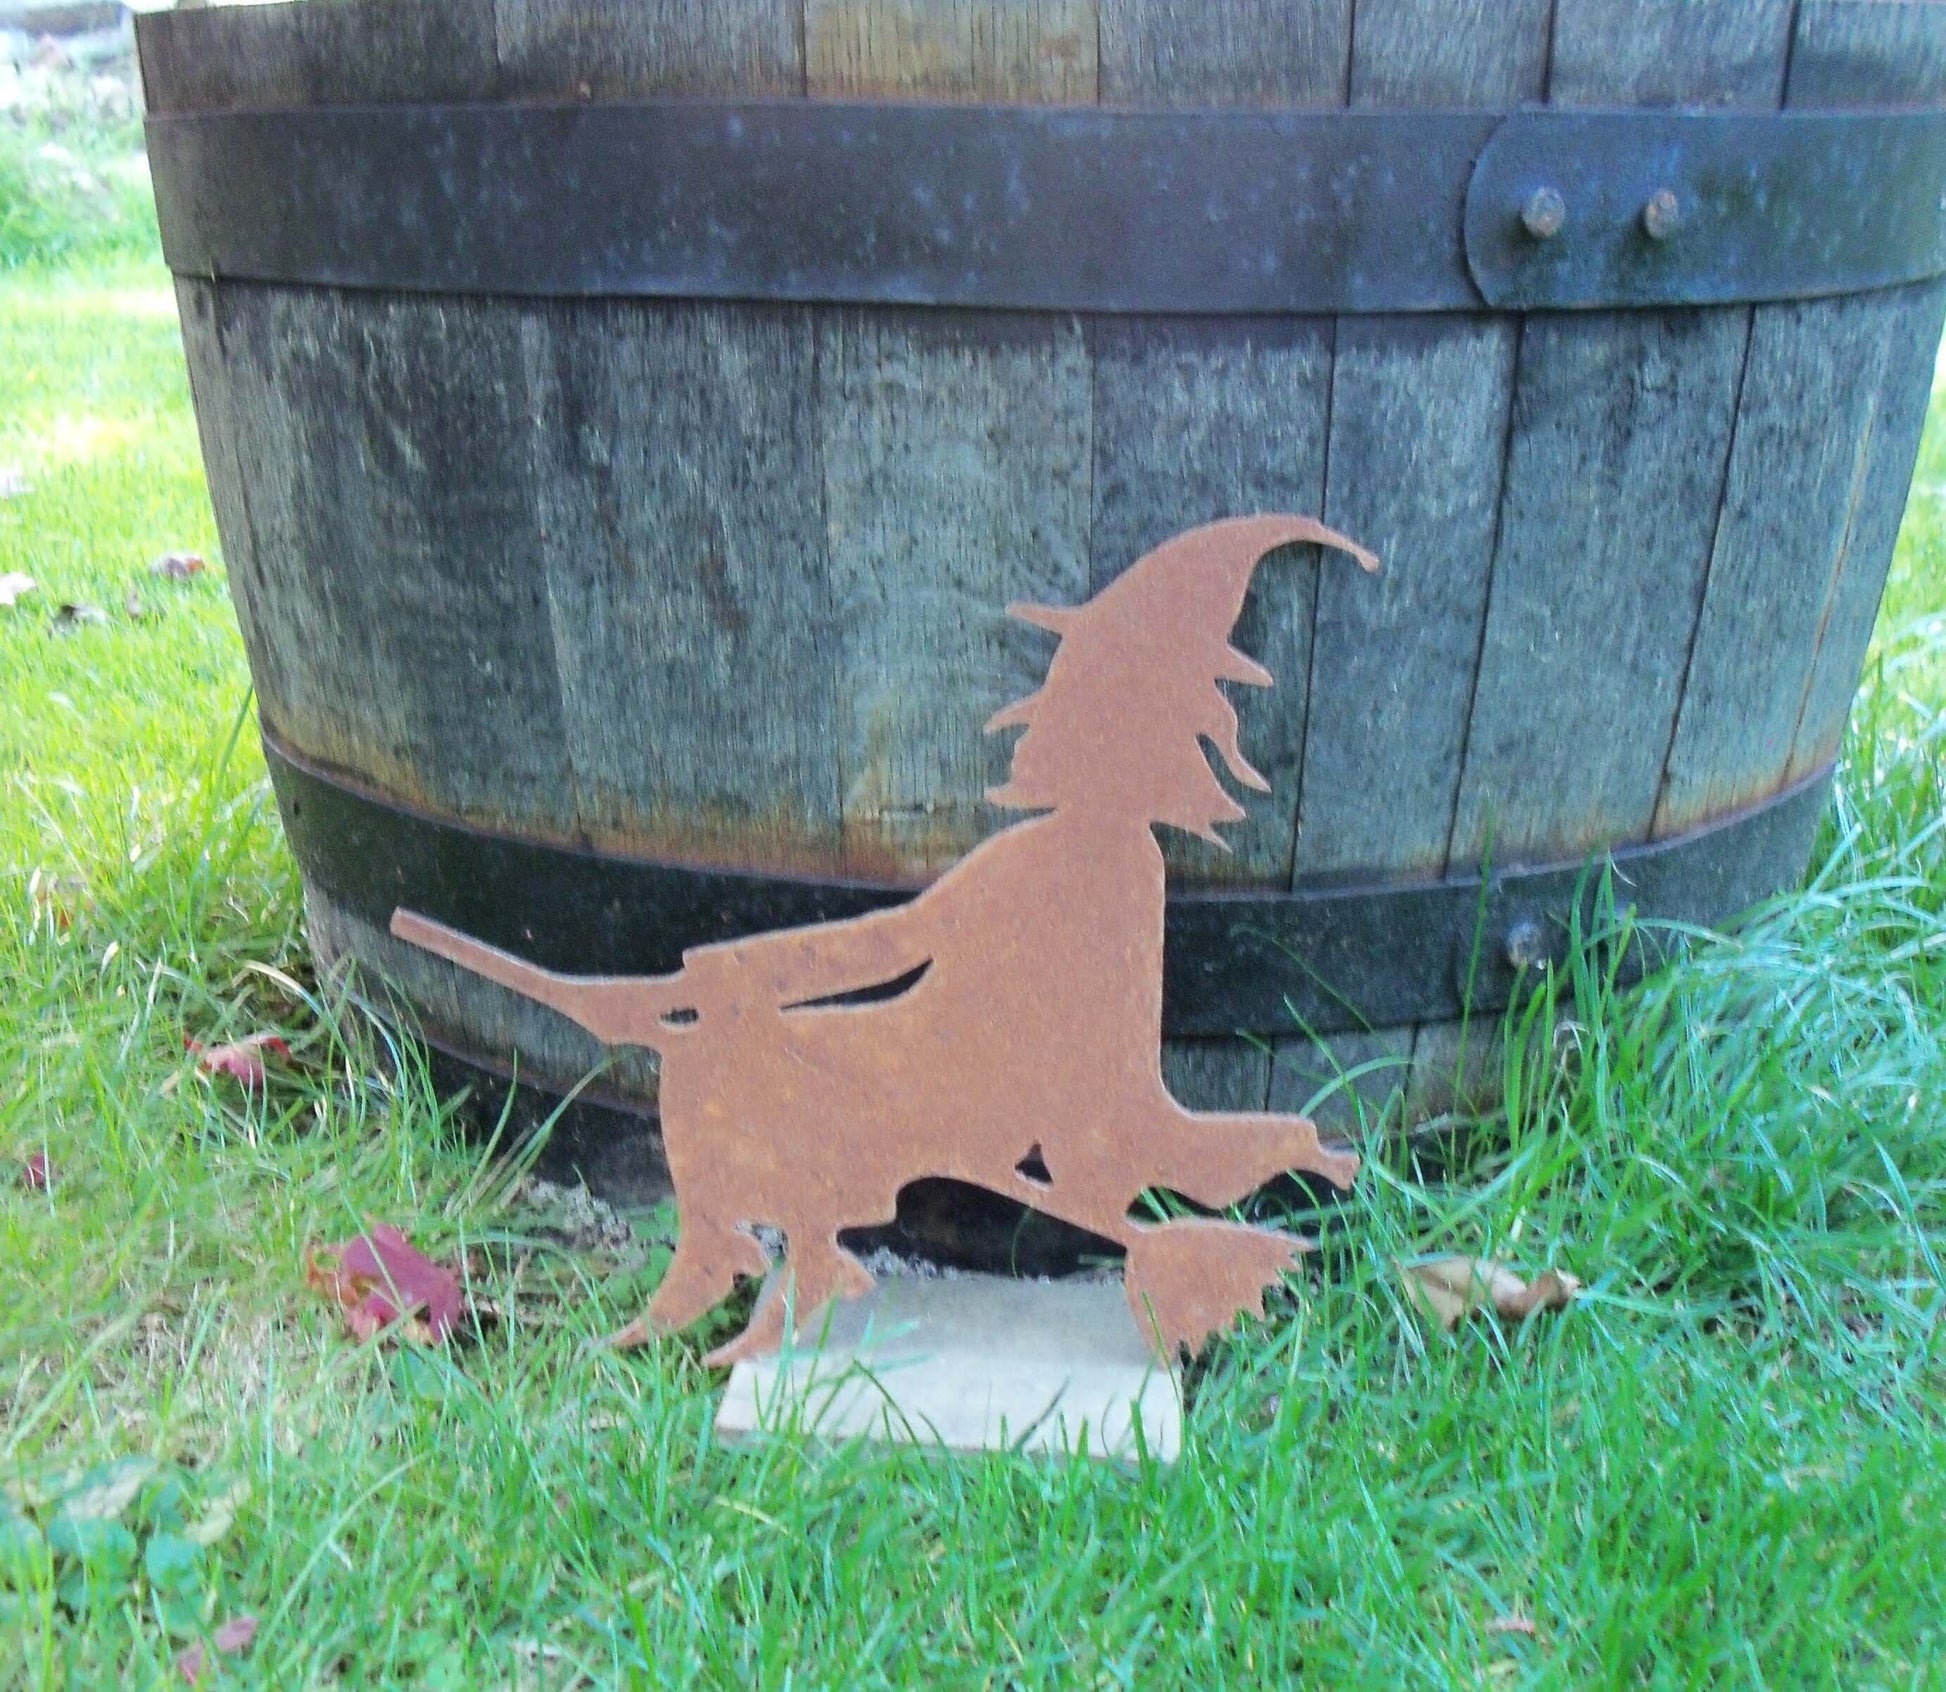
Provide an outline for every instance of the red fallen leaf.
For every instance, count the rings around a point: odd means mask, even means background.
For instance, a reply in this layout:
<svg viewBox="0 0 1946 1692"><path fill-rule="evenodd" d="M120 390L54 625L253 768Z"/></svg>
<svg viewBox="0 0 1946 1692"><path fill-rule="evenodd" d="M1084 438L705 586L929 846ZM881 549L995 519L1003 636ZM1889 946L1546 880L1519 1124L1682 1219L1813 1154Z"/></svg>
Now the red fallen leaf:
<svg viewBox="0 0 1946 1692"><path fill-rule="evenodd" d="M396 1227L377 1222L366 1233L335 1246L313 1247L307 1253L307 1279L313 1288L339 1304L354 1335L362 1341L403 1320L407 1336L424 1343L442 1342L452 1333L464 1309L464 1298L456 1275L420 1254Z"/></svg>
<svg viewBox="0 0 1946 1692"><path fill-rule="evenodd" d="M51 1187L51 1172L45 1150L30 1155L24 1162L20 1176L21 1183L31 1190L46 1191Z"/></svg>
<svg viewBox="0 0 1946 1692"><path fill-rule="evenodd" d="M205 560L199 555L189 552L167 552L153 560L149 567L152 574L178 581L186 580L206 569Z"/></svg>
<svg viewBox="0 0 1946 1692"><path fill-rule="evenodd" d="M261 1088L266 1082L267 1074L261 1054L268 1049L287 1062L290 1057L289 1044L281 1037L271 1033L260 1033L232 1043L208 1047L185 1035L185 1049L198 1057L198 1066L205 1074L230 1076L249 1090Z"/></svg>
<svg viewBox="0 0 1946 1692"><path fill-rule="evenodd" d="M218 1626L211 1638L219 1653L232 1654L245 1650L253 1642L259 1624L254 1616L245 1615L231 1619ZM206 1661L204 1646L199 1641L180 1652L175 1660L177 1668L189 1685L195 1686L199 1683Z"/></svg>
<svg viewBox="0 0 1946 1692"><path fill-rule="evenodd" d="M229 1620L219 1626L214 1633L213 1640L219 1650L226 1653L233 1653L245 1649L253 1642L258 1629L258 1622L253 1615L243 1615Z"/></svg>

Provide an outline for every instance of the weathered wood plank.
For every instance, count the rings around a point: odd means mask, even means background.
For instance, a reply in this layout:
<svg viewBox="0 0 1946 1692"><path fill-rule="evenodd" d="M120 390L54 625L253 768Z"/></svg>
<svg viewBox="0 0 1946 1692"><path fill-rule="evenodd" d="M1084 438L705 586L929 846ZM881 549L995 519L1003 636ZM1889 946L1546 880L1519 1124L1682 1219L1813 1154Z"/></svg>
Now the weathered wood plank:
<svg viewBox="0 0 1946 1692"><path fill-rule="evenodd" d="M939 871L1008 817L984 804L984 791L1004 779L1009 745L981 731L990 714L1040 685L1050 637L1004 618L1002 607L1014 599L1073 604L1086 596L1090 410L1083 331L1073 320L985 316L975 323L939 313L842 312L820 320L819 391L825 506L843 727L838 751L845 862L854 875L921 879Z"/></svg>
<svg viewBox="0 0 1946 1692"><path fill-rule="evenodd" d="M1946 289L1935 283L1876 296L1868 308L1876 315L1885 357L1860 454L1855 500L1822 603L1817 647L1791 747L1787 775L1796 778L1836 755L1849 715L1905 504L1927 405L1946 301ZM1946 5L1928 0L1802 0L1792 58L1789 100L1800 105L1946 103Z"/></svg>
<svg viewBox="0 0 1946 1692"><path fill-rule="evenodd" d="M1189 1109L1210 1111L1263 1110L1269 1085L1269 1054L1241 1039L1197 1038L1166 1041L1163 1050L1163 1079L1172 1096Z"/></svg>
<svg viewBox="0 0 1946 1692"><path fill-rule="evenodd" d="M1946 7L1937 0L1801 0L1790 65L1789 103L1803 106L1939 104L1946 100Z"/></svg>
<svg viewBox="0 0 1946 1692"><path fill-rule="evenodd" d="M1004 619L1003 604L1020 598L1069 603L1086 596L1091 391L1082 329L1072 319L843 309L819 317L819 411L841 709L838 780L846 863L853 874L922 878L937 872L1007 818L984 804L984 790L1004 778L1009 746L981 730L991 712L1039 684L1048 638ZM1043 96L1049 59L996 45L1027 40L1034 22L1066 15L1005 0L925 6L909 0L866 0L825 16L806 11L811 95L900 94L894 72L950 81L956 95L997 100ZM836 43L912 43L919 30L926 53L840 51Z"/></svg>
<svg viewBox="0 0 1946 1692"><path fill-rule="evenodd" d="M1887 313L1883 299L1870 297L1769 306L1756 313L1744 390L1704 602L1655 820L1657 837L1680 833L1725 810L1756 802L1783 783L1832 582L1866 470L1872 418L1882 373Z"/></svg>
<svg viewBox="0 0 1946 1692"><path fill-rule="evenodd" d="M183 315L184 338L209 389L222 391L222 410L201 420L226 436L226 452L204 458L233 594L245 621L260 715L266 726L317 760L409 792L416 788L405 699L393 682L396 658L388 627L375 622L363 579L390 572L344 568L346 532L332 508L338 482L353 482L346 496L357 507L365 503L355 448L310 460L309 390L297 404L281 388L292 365L306 379L313 363L338 372L337 325L323 296L304 300L308 334L290 334L286 295L240 285L207 283L185 291L198 308ZM331 550L321 571L312 568L311 552L328 542Z"/></svg>
<svg viewBox="0 0 1946 1692"><path fill-rule="evenodd" d="M1195 324L1150 321L1095 324L1094 586L1099 587L1166 535L1215 516L1265 509L1316 511L1322 507L1331 359L1330 322ZM1214 8L1174 0L1100 0L1100 78L1102 102L1142 105L1338 105L1344 100L1350 44L1350 0L1251 0ZM1192 840L1164 839L1171 870L1178 879L1287 885L1292 857L1318 553L1304 548L1261 565L1236 636L1277 678L1275 690L1235 689L1245 751L1272 783L1271 795L1243 794L1248 820L1225 828L1230 856ZM1269 1089L1269 1052L1241 1039L1166 1050L1165 1072L1179 1096L1201 1108L1262 1108Z"/></svg>
<svg viewBox="0 0 1946 1692"><path fill-rule="evenodd" d="M452 485L508 497L507 528L540 590L521 635L552 653L559 641L553 697L514 702L534 716L538 747L563 759L555 815L527 826L627 850L829 869L836 865L835 769L818 731L830 732L829 673L806 649L819 631L823 556L815 437L812 338L805 314L744 307L584 301L547 306L467 303L495 323L495 389L486 406L462 390L453 401L485 413L495 441ZM503 96L629 96L676 90L792 94L803 88L794 6L762 0L720 6L554 4L500 0L497 47ZM605 1063L602 1085L648 1109L656 1102L655 1060L645 1052L610 1054L575 1025L359 922L312 888L308 907L314 947L329 968L357 960L368 988L389 980L430 1034L460 1049L514 1055L521 1074L563 1090ZM435 635L426 678L452 677ZM501 785L489 744L476 762L484 780ZM453 689L454 710L500 709ZM449 724L450 744L482 744ZM446 379L436 368L422 374L432 393Z"/></svg>
<svg viewBox="0 0 1946 1692"><path fill-rule="evenodd" d="M1569 859L1598 844L1644 839L1650 830L1710 552L1748 326L1746 310L1530 317L1524 330L1487 629L1449 858L1451 867Z"/></svg>
<svg viewBox="0 0 1946 1692"><path fill-rule="evenodd" d="M1198 0L1099 0L1100 97L1103 103L1166 106L1334 106L1346 100L1352 0L1228 0L1217 6Z"/></svg>
<svg viewBox="0 0 1946 1692"><path fill-rule="evenodd" d="M1564 105L1604 104L1775 107L1782 99L1795 0L1555 0L1548 101Z"/></svg>
<svg viewBox="0 0 1946 1692"><path fill-rule="evenodd" d="M1379 578L1326 570L1319 583L1293 882L1436 875L1444 866L1479 655L1512 390L1516 324L1511 318L1379 318L1338 321L1325 511L1332 523L1373 545L1385 563ZM1539 98L1543 88L1551 1L1360 0L1355 13L1351 81L1353 104L1504 107ZM1406 1027L1318 1046L1302 1035L1280 1042L1270 1095L1295 1107L1336 1075L1373 1057L1409 1057L1415 1035ZM1355 1086L1369 1111L1405 1078L1386 1069ZM1352 1098L1341 1092L1329 1107L1339 1118L1351 1116Z"/></svg>
<svg viewBox="0 0 1946 1692"><path fill-rule="evenodd" d="M1882 426L1892 415L1910 420L1915 382L1920 416L1928 379L1907 362L1914 334L1925 339L1928 305L1906 291L1758 307L1706 595L1655 825L1658 836L1680 832L1725 809L1756 801L1834 752L1892 548L1884 514L1901 506L1911 461L1897 462L1903 433L1896 423L1889 442ZM1901 98L1914 87L1906 67L1927 62L1927 42L1907 6L1814 2L1801 9L1791 58L1789 104ZM1946 95L1946 7L1933 5L1931 99Z"/></svg>
<svg viewBox="0 0 1946 1692"><path fill-rule="evenodd" d="M1444 864L1479 653L1513 373L1514 329L1504 319L1378 319L1340 321L1332 394L1327 520L1377 550L1384 564L1378 577L1327 569L1320 579L1294 881L1439 874Z"/></svg>
<svg viewBox="0 0 1946 1692"><path fill-rule="evenodd" d="M1094 103L1097 95L1096 24L1093 0L804 0L805 51L810 87L825 95L1004 99L1036 103Z"/></svg>
<svg viewBox="0 0 1946 1692"><path fill-rule="evenodd" d="M1749 336L1748 307L1530 317L1524 324L1486 634L1448 867L1572 857L1598 844L1643 839L1650 833L1703 593ZM1773 105L1782 95L1789 7L1785 0L1671 0L1620 8L1602 0L1556 0L1549 100L1566 106L1625 102Z"/></svg>
<svg viewBox="0 0 1946 1692"><path fill-rule="evenodd" d="M254 538L248 591L267 664L261 698L265 720L306 754L384 785L392 793L481 823L558 836L571 808L566 746L535 509L517 307L505 301L400 298L218 284L212 330L228 388L241 493Z"/></svg>
<svg viewBox="0 0 1946 1692"><path fill-rule="evenodd" d="M1700 609L1750 332L1747 307L1702 311L1529 317L1522 326L1485 635L1447 861L1448 868L1572 857L1594 846L1649 836ZM1783 85L1790 0L1660 0L1620 7L1607 0L1555 0L1547 98L1558 105L1677 104L1775 105ZM1495 1090L1502 1031L1477 1025L1427 1024L1416 1033L1409 1110L1414 1115L1465 1107Z"/></svg>
<svg viewBox="0 0 1946 1692"><path fill-rule="evenodd" d="M1499 109L1542 97L1545 90L1552 0L1356 0L1349 91L1352 105Z"/></svg>
<svg viewBox="0 0 1946 1692"><path fill-rule="evenodd" d="M153 113L332 104L390 104L488 99L496 87L492 0L444 0L438 5L400 5L391 0L308 0L303 4L189 9L144 22L142 66L146 108Z"/></svg>
<svg viewBox="0 0 1946 1692"><path fill-rule="evenodd" d="M261 601L261 570L239 451L243 427L236 411L235 388L221 334L217 285L197 278L177 278L174 286L206 480L219 532L226 581L237 616L261 712L265 697L282 700L303 696L307 665L301 652L293 674L290 654L273 620L266 619Z"/></svg>
<svg viewBox="0 0 1946 1692"><path fill-rule="evenodd" d="M1315 512L1323 507L1332 328L1327 320L1202 321L1126 319L1098 321L1090 329L1094 369L1093 562L1089 591L1104 587L1147 550L1193 523L1260 511ZM1274 689L1234 687L1243 750L1272 785L1268 796L1231 788L1247 810L1247 820L1223 827L1229 852L1170 831L1164 843L1171 870L1183 879L1284 887L1289 881L1304 730L1313 602L1320 573L1356 567L1306 548L1282 551L1259 566L1235 639L1277 679Z"/></svg>
<svg viewBox="0 0 1946 1692"><path fill-rule="evenodd" d="M532 409L536 495L579 829L592 843L642 854L781 871L834 874L841 868L836 746L840 738L830 594L826 576L815 374L816 336L805 309L678 302L586 302L528 315L522 329Z"/></svg>
<svg viewBox="0 0 1946 1692"><path fill-rule="evenodd" d="M1344 1032L1316 1041L1300 1037L1277 1043L1267 1099L1272 1110L1309 1114L1317 1123L1340 1133L1369 1131L1389 1117L1396 1126L1399 1102L1409 1089L1415 1030L1410 1027Z"/></svg>
<svg viewBox="0 0 1946 1692"><path fill-rule="evenodd" d="M1489 1108L1503 1096L1507 1032L1501 1017L1421 1024L1415 1032L1404 1107L1405 1120L1411 1124L1449 1113L1468 1114Z"/></svg>
<svg viewBox="0 0 1946 1692"><path fill-rule="evenodd" d="M1796 780L1837 755L1857 687L1906 503L1927 409L1946 307L1946 284L1930 283L1896 291L1885 299L1883 368L1856 483L1856 495L1825 597L1816 653L1793 739L1787 777Z"/></svg>
<svg viewBox="0 0 1946 1692"><path fill-rule="evenodd" d="M620 98L663 93L797 95L804 91L800 0L712 0L705 6L690 0L494 0L494 18L502 98Z"/></svg>
<svg viewBox="0 0 1946 1692"><path fill-rule="evenodd" d="M581 301L525 312L522 331L553 636L557 643L578 828L595 844L698 861L831 873L839 869L835 686L822 512L814 331L808 310L724 303ZM504 92L526 98L574 92L633 98L661 92L798 93L804 84L795 0L744 0L703 9L669 0L499 0L498 17Z"/></svg>

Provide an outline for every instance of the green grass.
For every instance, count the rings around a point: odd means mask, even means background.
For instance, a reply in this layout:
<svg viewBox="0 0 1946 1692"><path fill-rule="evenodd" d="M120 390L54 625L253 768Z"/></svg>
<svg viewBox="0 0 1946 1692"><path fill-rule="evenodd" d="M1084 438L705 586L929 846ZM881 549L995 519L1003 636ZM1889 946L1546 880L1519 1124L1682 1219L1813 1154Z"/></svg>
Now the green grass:
<svg viewBox="0 0 1946 1692"><path fill-rule="evenodd" d="M177 587L146 575L152 555L184 546L216 558L166 284L151 264L129 258L0 282L0 454L32 487L0 505L0 565L42 583L0 629L0 1481L36 1506L24 1521L0 1505L0 1677L21 1685L179 1685L170 1659L199 1628L248 1612L263 1626L228 1678L267 1685L1024 1686L1935 1686L1946 1682L1946 1294L1945 635L1932 625L1946 582L1946 432L1929 435L1880 643L1813 885L1640 990L1619 995L1584 972L1558 1004L1533 1007L1508 1110L1438 1170L1398 1145L1370 1164L1307 1284L1262 1327L1218 1348L1195 1385L1185 1459L1173 1469L928 1456L791 1439L731 1452L708 1440L712 1385L690 1340L620 1357L590 1343L637 1310L665 1254L648 1223L639 1252L566 1252L445 1127L410 1065L392 1082L367 1033L309 985L296 884L246 731L246 673L218 571ZM366 1214L399 1222L434 1252L460 1254L505 1315L446 1356L354 1345L303 1282L306 1243L344 1237ZM1454 1248L1575 1271L1591 1290L1569 1313L1515 1329L1429 1333L1403 1301L1396 1260ZM294 1052L261 1099L193 1075L182 1043L278 1027ZM61 1497L136 1458L157 1464L110 1531L65 1520L58 1560L40 1546ZM51 1192L16 1187L4 1171L39 1149L53 1161ZM100 604L107 624L63 628L59 601ZM155 614L124 614L131 585Z"/></svg>
<svg viewBox="0 0 1946 1692"><path fill-rule="evenodd" d="M69 73L54 77L46 99L0 113L0 272L116 257L153 258L160 248L133 92L111 101L106 110L84 74Z"/></svg>

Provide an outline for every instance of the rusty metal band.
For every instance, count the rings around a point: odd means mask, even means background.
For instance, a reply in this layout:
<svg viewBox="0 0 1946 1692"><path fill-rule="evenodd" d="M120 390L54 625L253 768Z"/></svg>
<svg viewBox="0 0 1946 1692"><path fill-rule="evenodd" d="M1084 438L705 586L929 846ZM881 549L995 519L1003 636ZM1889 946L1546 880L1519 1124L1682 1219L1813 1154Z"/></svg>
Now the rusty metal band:
<svg viewBox="0 0 1946 1692"><path fill-rule="evenodd" d="M1523 974L1564 959L1576 926L1589 935L1623 911L1646 923L1618 962L1626 978L1654 961L1659 924L1719 925L1802 879L1829 789L1828 767L1759 804L1672 839L1618 848L1590 860L1424 882L1238 893L1172 892L1165 926L1165 1033L1174 1037L1330 1033L1495 1012L1509 1003ZM857 914L910 899L913 888L703 868L607 854L480 829L410 807L310 763L266 734L265 753L290 843L305 875L339 904L381 929L401 905L554 969L590 974L653 975L676 970L686 947Z"/></svg>
<svg viewBox="0 0 1946 1692"><path fill-rule="evenodd" d="M181 275L353 288L548 297L633 296L1114 313L1293 314L1688 305L1843 294L1917 281L1946 271L1946 111L1194 111L685 98L619 103L343 107L152 116L148 143L166 260Z"/></svg>

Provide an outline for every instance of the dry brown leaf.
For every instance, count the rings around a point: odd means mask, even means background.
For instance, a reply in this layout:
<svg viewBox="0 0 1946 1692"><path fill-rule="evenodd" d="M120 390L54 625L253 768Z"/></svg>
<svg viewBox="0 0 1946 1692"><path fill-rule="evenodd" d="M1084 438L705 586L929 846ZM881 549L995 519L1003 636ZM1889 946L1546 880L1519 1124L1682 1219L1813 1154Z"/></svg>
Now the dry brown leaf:
<svg viewBox="0 0 1946 1692"><path fill-rule="evenodd" d="M162 554L151 562L149 569L152 574L174 580L185 581L206 569L204 558L192 552L173 551Z"/></svg>
<svg viewBox="0 0 1946 1692"><path fill-rule="evenodd" d="M37 584L32 577L17 571L0 573L0 608L13 608L23 596L37 591Z"/></svg>
<svg viewBox="0 0 1946 1692"><path fill-rule="evenodd" d="M25 1159L19 1177L22 1184L30 1190L45 1191L50 1189L53 1177L45 1150L35 1152Z"/></svg>
<svg viewBox="0 0 1946 1692"><path fill-rule="evenodd" d="M1398 1265L1416 1302L1449 1332L1475 1310L1487 1309L1504 1318L1520 1320L1539 1309L1564 1310L1582 1285L1576 1277L1554 1269L1547 1270L1530 1283L1497 1263L1457 1255Z"/></svg>
<svg viewBox="0 0 1946 1692"><path fill-rule="evenodd" d="M93 909L94 902L84 879L73 875L59 875L36 868L29 876L29 899L36 913L46 912L58 928L69 929L78 915Z"/></svg>

